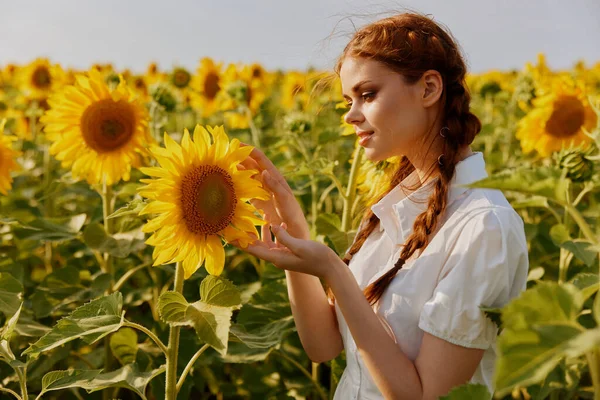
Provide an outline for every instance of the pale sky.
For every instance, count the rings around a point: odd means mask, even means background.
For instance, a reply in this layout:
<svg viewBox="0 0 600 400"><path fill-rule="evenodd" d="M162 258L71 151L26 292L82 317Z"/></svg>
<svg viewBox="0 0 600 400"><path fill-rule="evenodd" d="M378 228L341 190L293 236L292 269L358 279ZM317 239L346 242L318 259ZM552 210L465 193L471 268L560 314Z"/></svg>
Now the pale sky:
<svg viewBox="0 0 600 400"><path fill-rule="evenodd" d="M358 27L384 13L406 8L432 14L435 20L447 26L462 47L471 71L479 72L491 69L519 69L528 61L535 61L537 52L545 52L551 68L570 68L577 59L584 59L588 65L600 61L600 0L434 0L386 1L356 0L144 0L0 0L0 66L9 63L27 63L37 57L46 57L65 66L84 69L96 62L110 62L118 68L129 68L135 72L144 72L149 62L156 61L161 69L169 69L178 65L194 70L202 56L209 56L222 62L259 62L269 69L304 69L310 65L323 69L330 69L353 30L349 17ZM369 14L366 20L360 14Z"/></svg>

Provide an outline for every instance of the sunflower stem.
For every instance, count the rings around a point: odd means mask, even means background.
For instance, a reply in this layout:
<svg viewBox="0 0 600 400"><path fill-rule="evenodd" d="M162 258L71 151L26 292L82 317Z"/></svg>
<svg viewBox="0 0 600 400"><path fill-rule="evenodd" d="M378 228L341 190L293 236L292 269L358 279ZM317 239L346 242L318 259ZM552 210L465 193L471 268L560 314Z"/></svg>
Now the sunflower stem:
<svg viewBox="0 0 600 400"><path fill-rule="evenodd" d="M53 212L53 196L50 196L48 193L50 189L51 177L51 161L50 157L49 144L44 147L43 159L44 177L43 185L45 193L44 205L46 218L52 217ZM44 257L46 272L49 275L52 271L52 244L49 240L44 243L45 247L45 252Z"/></svg>
<svg viewBox="0 0 600 400"><path fill-rule="evenodd" d="M261 134L260 130L258 129L254 123L253 118L252 112L248 106L246 106L245 109L246 115L248 119L250 130L251 131L252 139L254 147L256 147L260 148L261 146L260 138Z"/></svg>
<svg viewBox="0 0 600 400"><path fill-rule="evenodd" d="M186 366L179 379L177 383L177 393L179 392L185 380L185 379L193 367L195 363L200 356L209 346L208 344L205 344L194 354Z"/></svg>
<svg viewBox="0 0 600 400"><path fill-rule="evenodd" d="M166 387L165 400L176 400L177 396L177 369L178 353L180 334L180 327L175 326L171 326L169 330L169 339L167 348L166 365ZM184 271L181 263L177 261L175 268L174 291L182 294L184 281Z"/></svg>
<svg viewBox="0 0 600 400"><path fill-rule="evenodd" d="M108 216L112 214L113 209L112 189L111 185L108 185L106 181L106 174L103 178L101 197L102 199L103 217L104 229L108 235L112 235L112 219L108 219ZM114 359L110 345L109 337L107 336L104 340L104 371L107 373L110 369ZM105 268L105 272L110 275L110 284L108 290L107 288L108 293L112 293L113 289L114 277L112 261L113 261L112 256L108 253L104 253ZM112 391L108 388L102 391L103 400L110 400L112 396Z"/></svg>
<svg viewBox="0 0 600 400"><path fill-rule="evenodd" d="M351 169L346 190L346 195L343 201L343 211L341 225L341 232L347 232L351 229L352 215L352 210L356 193L356 184L362 158L362 146L357 146L355 150L353 163Z"/></svg>

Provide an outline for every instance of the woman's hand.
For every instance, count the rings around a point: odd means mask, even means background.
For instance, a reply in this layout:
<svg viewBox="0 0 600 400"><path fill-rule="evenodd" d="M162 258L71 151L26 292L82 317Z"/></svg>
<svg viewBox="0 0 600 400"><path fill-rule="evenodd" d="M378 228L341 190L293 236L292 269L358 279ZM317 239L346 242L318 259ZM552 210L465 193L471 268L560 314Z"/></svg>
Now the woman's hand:
<svg viewBox="0 0 600 400"><path fill-rule="evenodd" d="M315 241L296 238L289 234L284 223L283 226L267 224L263 226L263 235L262 240L257 240L246 248L242 249L237 241L230 242L235 246L257 257L273 263L278 268L313 275L328 280L331 273L337 265L336 262L343 263L338 256L332 249L325 245ZM269 226L275 235L276 241L274 242L269 231Z"/></svg>
<svg viewBox="0 0 600 400"><path fill-rule="evenodd" d="M262 151L255 147L248 158L237 166L241 169L256 169L260 173L254 178L259 180L267 191L271 192L271 200L263 201L265 200L251 199L251 204L257 208L263 210L265 220L275 225L286 223L289 231L294 237L309 240L310 238L310 229L302 210L290 187L283 176L274 165ZM241 146L247 146L247 144L242 143ZM263 228L263 234L265 228L266 224Z"/></svg>

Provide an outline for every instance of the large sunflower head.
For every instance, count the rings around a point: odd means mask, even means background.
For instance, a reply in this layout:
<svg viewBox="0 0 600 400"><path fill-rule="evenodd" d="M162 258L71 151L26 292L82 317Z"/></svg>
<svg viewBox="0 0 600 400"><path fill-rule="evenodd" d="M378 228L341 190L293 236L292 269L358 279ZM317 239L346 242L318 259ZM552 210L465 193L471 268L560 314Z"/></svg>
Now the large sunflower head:
<svg viewBox="0 0 600 400"><path fill-rule="evenodd" d="M212 115L218 108L218 96L222 88L222 63L216 63L210 58L206 57L201 59L200 64L195 74L192 78L190 85L193 90L191 97L192 106L199 109L204 117Z"/></svg>
<svg viewBox="0 0 600 400"><path fill-rule="evenodd" d="M590 131L596 127L597 121L597 116L588 101L587 94L582 83L574 80L565 74L554 78L549 86L542 90L537 98L532 101L533 109L519 122L516 137L520 140L522 149L526 154L535 150L543 157L549 156L553 152L557 151L564 147L577 146L590 142L591 138L585 134L585 130Z"/></svg>
<svg viewBox="0 0 600 400"><path fill-rule="evenodd" d="M160 165L159 167L141 168L142 172L154 178L140 180L148 185L139 189L140 195L153 200L141 210L140 214L157 214L143 228L143 232L154 232L146 243L155 246L153 254L154 265L182 262L186 280L203 264L210 274L218 275L223 271L225 255L222 240L229 242L237 239L243 248L255 240L249 234L259 237L255 225L264 225L265 221L255 216L256 209L246 202L253 198L265 200L270 197L258 180L250 178L259 171L253 170L238 170L237 165L247 158L252 150L252 146L240 147L240 141L234 138L230 141L222 127L206 128L197 125L192 135L185 129L180 145L165 133L164 138L165 147L153 147L151 151Z"/></svg>
<svg viewBox="0 0 600 400"><path fill-rule="evenodd" d="M4 134L4 127L7 119L0 120L0 193L7 195L9 190L12 188L12 181L11 172L20 169L15 159L21 154L12 148L12 143L18 139L14 136Z"/></svg>
<svg viewBox="0 0 600 400"><path fill-rule="evenodd" d="M139 167L149 144L153 142L148 129L148 113L122 79L116 88L110 89L99 71L93 69L87 76L79 74L75 85L66 87L49 98L51 109L41 118L48 139L52 142L49 152L62 162L63 167L71 167L73 177L85 179L91 184L101 183L105 180L108 185L118 182L120 179L129 180L131 167Z"/></svg>

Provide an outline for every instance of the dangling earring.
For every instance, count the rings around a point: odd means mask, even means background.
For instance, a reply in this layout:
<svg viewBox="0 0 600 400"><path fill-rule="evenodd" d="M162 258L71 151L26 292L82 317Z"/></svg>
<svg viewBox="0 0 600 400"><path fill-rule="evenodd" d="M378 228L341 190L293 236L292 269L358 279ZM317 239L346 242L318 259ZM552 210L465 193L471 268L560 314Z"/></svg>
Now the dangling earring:
<svg viewBox="0 0 600 400"><path fill-rule="evenodd" d="M441 137L446 138L446 135L444 134L444 130L448 130L446 131L450 132L450 129L446 126L441 128L439 133Z"/></svg>

